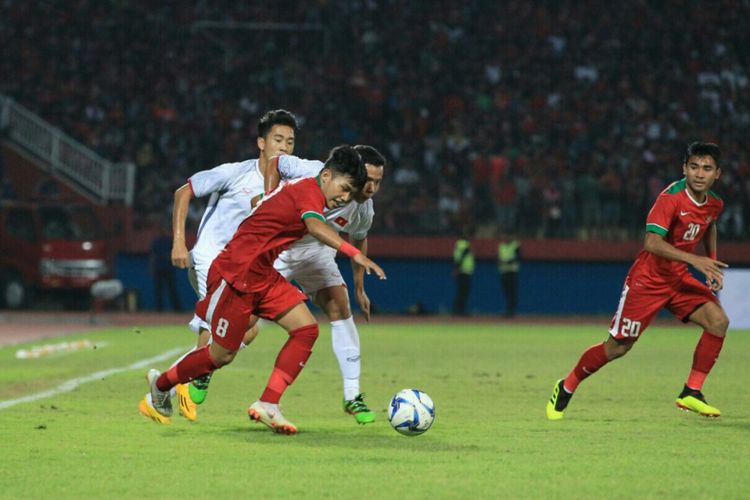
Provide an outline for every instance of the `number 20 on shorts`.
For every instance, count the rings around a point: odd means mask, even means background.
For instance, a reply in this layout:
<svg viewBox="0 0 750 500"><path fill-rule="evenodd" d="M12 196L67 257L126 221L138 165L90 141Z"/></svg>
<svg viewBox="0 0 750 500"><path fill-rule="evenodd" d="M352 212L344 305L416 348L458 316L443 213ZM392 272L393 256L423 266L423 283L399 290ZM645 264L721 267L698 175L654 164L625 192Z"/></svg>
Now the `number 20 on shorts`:
<svg viewBox="0 0 750 500"><path fill-rule="evenodd" d="M623 337L637 337L640 333L641 325L641 321L633 321L627 318L622 318L622 324L620 332Z"/></svg>

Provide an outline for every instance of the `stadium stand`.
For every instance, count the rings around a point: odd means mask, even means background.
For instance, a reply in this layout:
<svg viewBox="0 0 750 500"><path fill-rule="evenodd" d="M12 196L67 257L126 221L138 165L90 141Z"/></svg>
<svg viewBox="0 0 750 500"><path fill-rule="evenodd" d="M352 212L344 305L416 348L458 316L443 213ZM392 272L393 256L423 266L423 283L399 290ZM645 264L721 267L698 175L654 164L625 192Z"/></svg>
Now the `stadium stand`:
<svg viewBox="0 0 750 500"><path fill-rule="evenodd" d="M136 219L138 227L158 226L174 191L193 171L256 155L254 123L265 109L283 107L297 112L304 125L296 151L301 156L321 158L335 143L371 143L388 152L393 165L379 198L373 233L415 235L456 233L470 225L482 237L509 230L528 237L624 240L640 236L646 211L662 187L678 177L684 143L697 139L719 142L724 152L723 175L716 190L727 203L720 224L721 239L750 239L750 116L748 3L724 0L696 9L676 1L627 3L614 11L604 2L567 0L558 2L343 1L253 3L200 1L156 4L142 0L53 0L42 2L6 0L0 6L0 90L112 161L137 164Z"/></svg>

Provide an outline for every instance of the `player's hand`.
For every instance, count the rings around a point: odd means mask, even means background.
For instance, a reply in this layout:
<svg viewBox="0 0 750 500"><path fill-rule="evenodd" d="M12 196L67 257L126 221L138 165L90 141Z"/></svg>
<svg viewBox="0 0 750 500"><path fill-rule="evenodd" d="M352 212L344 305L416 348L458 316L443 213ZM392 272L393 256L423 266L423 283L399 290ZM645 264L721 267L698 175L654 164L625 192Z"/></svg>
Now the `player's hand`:
<svg viewBox="0 0 750 500"><path fill-rule="evenodd" d="M255 208L261 200L263 196L261 194L254 196L251 200L251 208Z"/></svg>
<svg viewBox="0 0 750 500"><path fill-rule="evenodd" d="M370 318L370 301L363 287L355 290L356 299L361 310L364 316L366 321L369 322Z"/></svg>
<svg viewBox="0 0 750 500"><path fill-rule="evenodd" d="M189 260L188 251L186 246L184 242L180 241L173 242L173 246L171 254L171 259L173 266L183 269L189 267Z"/></svg>
<svg viewBox="0 0 750 500"><path fill-rule="evenodd" d="M712 291L717 291L723 289L723 269L729 267L726 263L703 256L696 256L692 264L694 268L700 272L705 276L707 284Z"/></svg>
<svg viewBox="0 0 750 500"><path fill-rule="evenodd" d="M369 275L373 272L382 280L386 279L386 276L382 268L363 254L358 252L352 259L356 263L365 268L365 273Z"/></svg>

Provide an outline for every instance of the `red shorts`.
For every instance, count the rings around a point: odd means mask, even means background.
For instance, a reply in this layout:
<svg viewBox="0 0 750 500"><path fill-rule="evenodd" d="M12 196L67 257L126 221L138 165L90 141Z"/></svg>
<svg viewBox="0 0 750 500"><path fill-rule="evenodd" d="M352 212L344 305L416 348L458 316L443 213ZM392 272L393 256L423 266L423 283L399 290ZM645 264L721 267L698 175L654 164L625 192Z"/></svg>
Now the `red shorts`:
<svg viewBox="0 0 750 500"><path fill-rule="evenodd" d="M718 302L717 298L708 287L689 274L685 274L679 281L671 285L655 287L644 284L638 279L633 279L630 275L626 277L617 310L612 320L609 332L615 339L627 339L636 340L639 336L648 326L660 309L665 308L681 321L686 322L694 311L707 302Z"/></svg>
<svg viewBox="0 0 750 500"><path fill-rule="evenodd" d="M205 298L196 304L196 314L211 325L212 340L222 346L232 351L238 350L248 328L250 317L254 315L273 320L299 303L304 302L307 298L301 291L287 281L277 272L272 270L267 282L258 292L242 293L231 287L212 266L207 277L207 292Z"/></svg>

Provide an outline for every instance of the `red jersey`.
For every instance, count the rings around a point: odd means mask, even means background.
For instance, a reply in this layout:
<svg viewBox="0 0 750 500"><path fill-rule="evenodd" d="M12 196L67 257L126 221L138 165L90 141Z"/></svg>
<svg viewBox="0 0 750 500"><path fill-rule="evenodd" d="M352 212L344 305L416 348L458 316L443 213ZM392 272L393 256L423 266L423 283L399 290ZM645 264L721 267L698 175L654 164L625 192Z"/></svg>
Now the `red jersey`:
<svg viewBox="0 0 750 500"><path fill-rule="evenodd" d="M697 244L704 236L708 227L715 222L723 208L723 202L714 192L708 191L705 202L699 203L692 198L687 189L686 180L682 179L673 183L661 192L650 211L647 218L646 231L662 235L668 243L682 251L693 252ZM658 285L674 283L688 271L687 265L681 262L664 259L642 249L629 272L629 276Z"/></svg>
<svg viewBox="0 0 750 500"><path fill-rule="evenodd" d="M304 220L308 217L315 217L325 222L323 212L326 201L316 178L302 178L287 182L265 197L256 208L239 226L231 240L215 259L212 265L233 288L242 292L255 292L263 289L270 277L275 277L276 272L273 266L276 257L292 243L303 237L307 232Z"/></svg>

